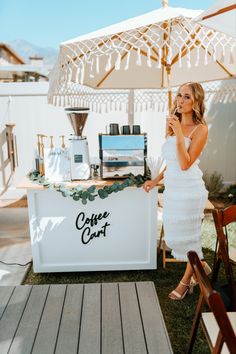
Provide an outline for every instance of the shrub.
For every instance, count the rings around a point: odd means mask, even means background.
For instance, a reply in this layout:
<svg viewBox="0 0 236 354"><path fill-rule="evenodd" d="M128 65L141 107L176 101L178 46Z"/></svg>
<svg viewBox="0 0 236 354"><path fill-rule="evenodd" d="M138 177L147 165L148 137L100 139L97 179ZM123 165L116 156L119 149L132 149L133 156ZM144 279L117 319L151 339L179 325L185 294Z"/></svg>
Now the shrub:
<svg viewBox="0 0 236 354"><path fill-rule="evenodd" d="M230 204L236 204L236 184L232 184L234 185L230 185L227 189L226 192L228 200L229 200Z"/></svg>
<svg viewBox="0 0 236 354"><path fill-rule="evenodd" d="M203 175L203 179L205 183L207 189L209 193L209 198L218 198L223 196L225 192L225 188L223 182L223 176L219 173L215 171L214 173L210 174L206 171L205 171Z"/></svg>

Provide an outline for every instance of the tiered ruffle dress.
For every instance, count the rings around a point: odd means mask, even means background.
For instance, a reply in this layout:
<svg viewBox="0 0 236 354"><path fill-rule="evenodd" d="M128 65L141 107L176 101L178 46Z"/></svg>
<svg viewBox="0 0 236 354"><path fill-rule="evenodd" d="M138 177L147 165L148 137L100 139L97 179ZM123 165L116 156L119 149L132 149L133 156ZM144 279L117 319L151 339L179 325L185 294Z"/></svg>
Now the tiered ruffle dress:
<svg viewBox="0 0 236 354"><path fill-rule="evenodd" d="M172 249L172 254L174 258L187 261L187 253L190 249L196 251L201 260L203 257L201 243L201 224L205 205L208 197L208 193L202 178L202 173L198 165L199 161L198 158L188 170L181 170L177 157L176 146L176 136L168 136L162 147L162 157L165 159L167 168L164 174L164 183L165 187L164 194L163 221L165 240L168 247ZM191 142L190 137L184 137L186 149L188 150Z"/></svg>

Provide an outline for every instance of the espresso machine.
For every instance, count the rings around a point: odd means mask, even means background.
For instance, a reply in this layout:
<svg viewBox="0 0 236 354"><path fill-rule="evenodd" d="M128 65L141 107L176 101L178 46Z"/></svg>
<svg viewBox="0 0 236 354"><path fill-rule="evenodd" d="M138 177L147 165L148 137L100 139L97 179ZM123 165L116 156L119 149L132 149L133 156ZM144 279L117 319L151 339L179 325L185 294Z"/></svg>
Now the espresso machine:
<svg viewBox="0 0 236 354"><path fill-rule="evenodd" d="M116 134L112 135L106 134L99 134L99 150L100 160L101 174L101 178L112 178L116 179L121 178L126 178L127 174L131 173L135 175L141 174L142 175L146 175L146 167L147 145L147 136L145 132L144 134L132 135L122 135Z"/></svg>
<svg viewBox="0 0 236 354"><path fill-rule="evenodd" d="M88 117L89 108L65 108L65 111L73 128L75 134L71 137L70 141L71 169L71 180L86 180L90 178L90 164L88 144L87 138L84 136L82 136L82 132Z"/></svg>

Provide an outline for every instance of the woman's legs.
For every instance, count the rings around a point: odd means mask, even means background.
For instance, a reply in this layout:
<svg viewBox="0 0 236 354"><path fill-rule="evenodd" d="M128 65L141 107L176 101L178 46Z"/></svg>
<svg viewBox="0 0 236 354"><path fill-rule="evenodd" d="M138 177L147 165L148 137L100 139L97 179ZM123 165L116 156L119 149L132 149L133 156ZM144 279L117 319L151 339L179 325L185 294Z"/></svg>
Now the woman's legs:
<svg viewBox="0 0 236 354"><path fill-rule="evenodd" d="M190 287L191 279L193 275L193 271L190 263L188 262L187 262L185 271L183 276L180 282L177 286L174 291L172 291L169 295L170 298L174 300L178 299L178 297L180 297L179 299L182 299L189 288ZM210 268L205 261L201 261L203 267L207 275L210 274ZM177 292L177 296L176 294Z"/></svg>
<svg viewBox="0 0 236 354"><path fill-rule="evenodd" d="M184 294L189 287L191 278L193 274L193 271L191 266L189 262L187 262L185 272L181 280L181 281L175 289L174 291L169 294L169 297L174 300L176 300L178 296L177 297L176 293L180 295L181 298L183 294Z"/></svg>

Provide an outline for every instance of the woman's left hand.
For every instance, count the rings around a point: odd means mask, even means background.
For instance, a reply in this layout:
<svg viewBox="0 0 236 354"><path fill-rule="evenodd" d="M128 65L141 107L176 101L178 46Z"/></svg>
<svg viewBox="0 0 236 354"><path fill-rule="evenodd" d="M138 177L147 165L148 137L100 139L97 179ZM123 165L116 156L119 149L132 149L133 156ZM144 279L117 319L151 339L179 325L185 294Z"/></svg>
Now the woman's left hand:
<svg viewBox="0 0 236 354"><path fill-rule="evenodd" d="M171 128L176 136L180 135L182 132L181 125L179 120L177 116L173 115L168 118L167 119L168 126Z"/></svg>

